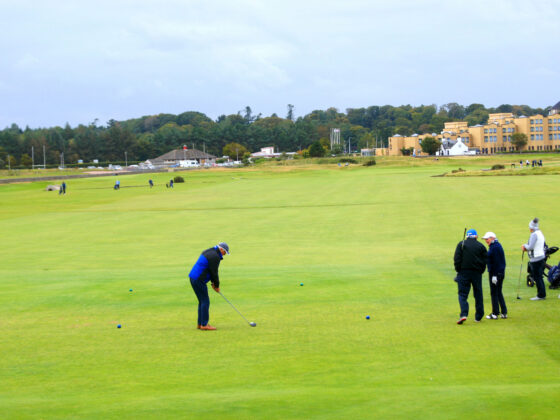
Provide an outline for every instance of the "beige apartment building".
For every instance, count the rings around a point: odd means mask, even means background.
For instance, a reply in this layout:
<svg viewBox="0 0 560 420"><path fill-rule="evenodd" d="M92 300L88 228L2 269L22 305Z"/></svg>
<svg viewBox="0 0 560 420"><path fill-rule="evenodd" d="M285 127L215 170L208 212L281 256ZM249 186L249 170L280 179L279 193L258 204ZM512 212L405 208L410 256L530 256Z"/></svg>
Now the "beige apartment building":
<svg viewBox="0 0 560 420"><path fill-rule="evenodd" d="M434 133L430 134L414 135L405 137L398 134L389 138L388 155L398 156L403 154L403 149L411 150L414 155L425 155L421 149L421 143L424 138L429 136L437 138L441 141L447 140L456 141L460 139L468 148L482 154L488 154L517 151L512 142L512 136L516 133L522 133L526 134L528 141L522 151L560 151L560 102L553 107L548 116L536 115L529 117L523 116L515 117L510 113L502 113L490 114L487 124L468 127L467 122L448 122L444 124L444 130L439 134Z"/></svg>

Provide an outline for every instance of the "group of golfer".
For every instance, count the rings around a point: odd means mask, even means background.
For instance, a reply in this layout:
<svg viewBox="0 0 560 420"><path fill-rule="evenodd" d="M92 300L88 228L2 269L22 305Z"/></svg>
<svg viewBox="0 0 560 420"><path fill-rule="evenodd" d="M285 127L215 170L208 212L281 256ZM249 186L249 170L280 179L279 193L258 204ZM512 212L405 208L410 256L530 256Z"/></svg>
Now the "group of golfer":
<svg viewBox="0 0 560 420"><path fill-rule="evenodd" d="M503 249L496 236L493 232L488 232L482 237L488 245L488 249L478 241L478 235L475 229L466 230L465 239L457 244L454 256L454 264L457 275L455 279L458 285L458 298L460 306L460 317L456 324L463 324L467 319L469 312L468 296L472 285L475 304L475 322L480 322L484 316L484 310L482 286L482 275L487 268L488 272L492 306L492 312L485 318L494 320L500 318L506 319L508 315L507 308L502 291L502 287L505 275L506 261ZM545 251L545 238L539 227L539 218L534 218L529 224L530 236L528 242L521 246L522 252L527 252L530 260L529 265L530 273L537 287L537 296L530 299L534 301L546 299L546 290L543 278L546 258Z"/></svg>
<svg viewBox="0 0 560 420"><path fill-rule="evenodd" d="M457 244L454 256L454 264L457 275L455 279L458 285L458 298L460 306L460 314L457 324L463 324L467 319L469 312L468 297L472 286L475 303L475 322L480 322L484 316L483 292L482 287L482 274L488 269L489 282L492 306L492 312L485 317L490 320L507 319L508 315L506 303L502 292L502 288L505 276L506 262L504 251L494 232L488 232L482 237L488 245L488 249L478 241L478 233L473 229L466 231L465 238ZM210 304L207 283L210 282L214 290L219 293L220 284L218 271L220 263L224 255L229 254L229 246L224 241L219 244L203 251L189 273L190 282L198 301L198 317L197 328L201 330L216 330L209 322L209 308ZM535 218L529 222L530 236L528 242L521 246L522 252L527 252L530 260L529 265L530 273L537 287L537 296L530 299L534 301L546 299L546 290L543 278L546 258L545 251L545 238L539 227L539 219Z"/></svg>

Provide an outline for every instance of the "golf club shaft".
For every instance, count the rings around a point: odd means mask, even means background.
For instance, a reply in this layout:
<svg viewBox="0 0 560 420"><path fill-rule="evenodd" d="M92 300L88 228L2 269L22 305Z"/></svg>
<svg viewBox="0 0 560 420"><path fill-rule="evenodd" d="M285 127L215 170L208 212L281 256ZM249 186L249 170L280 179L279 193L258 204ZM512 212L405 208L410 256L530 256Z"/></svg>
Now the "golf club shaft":
<svg viewBox="0 0 560 420"><path fill-rule="evenodd" d="M518 282L517 292L517 296L519 299L519 294L520 286L521 276L523 267L524 249L522 252L522 257L521 262L519 275Z"/></svg>
<svg viewBox="0 0 560 420"><path fill-rule="evenodd" d="M220 292L218 292L224 299L225 301L229 303L232 308L250 325L250 323L232 303Z"/></svg>

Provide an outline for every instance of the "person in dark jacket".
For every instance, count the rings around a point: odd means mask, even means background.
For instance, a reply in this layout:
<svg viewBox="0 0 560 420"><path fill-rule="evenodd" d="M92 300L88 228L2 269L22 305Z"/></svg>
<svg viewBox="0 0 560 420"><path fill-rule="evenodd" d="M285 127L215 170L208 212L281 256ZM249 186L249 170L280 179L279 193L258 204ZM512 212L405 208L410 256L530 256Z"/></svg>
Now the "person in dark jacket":
<svg viewBox="0 0 560 420"><path fill-rule="evenodd" d="M458 284L458 298L461 310L460 317L456 324L463 324L467 319L469 309L469 305L467 299L472 285L476 308L475 317L475 322L480 322L484 315L484 311L482 287L482 274L486 270L487 256L486 248L477 240L478 236L476 230L471 229L466 232L466 239L458 243L454 256L454 264L457 275L456 280Z"/></svg>
<svg viewBox="0 0 560 420"><path fill-rule="evenodd" d="M489 277L489 281L492 304L492 313L485 317L488 319L498 319L498 317L505 319L507 318L507 309L502 291L502 287L505 275L506 261L503 249L493 232L487 232L483 237L489 247L487 256L488 260L487 265Z"/></svg>
<svg viewBox="0 0 560 420"><path fill-rule="evenodd" d="M208 324L209 320L209 310L210 302L208 292L207 283L210 281L214 290L219 293L219 288L220 284L218 271L220 262L225 254L229 254L229 247L226 242L222 242L217 245L202 252L189 274L190 282L199 302L198 309L198 329L205 330L216 330L216 328Z"/></svg>

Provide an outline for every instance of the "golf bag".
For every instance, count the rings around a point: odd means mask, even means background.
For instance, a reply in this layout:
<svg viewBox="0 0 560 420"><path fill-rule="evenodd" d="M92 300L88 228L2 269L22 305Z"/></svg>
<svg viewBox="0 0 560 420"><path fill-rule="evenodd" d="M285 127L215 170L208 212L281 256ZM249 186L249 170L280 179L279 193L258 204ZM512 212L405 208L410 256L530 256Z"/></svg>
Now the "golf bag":
<svg viewBox="0 0 560 420"><path fill-rule="evenodd" d="M550 284L549 287L551 289L558 289L560 286L560 264L558 265L552 266L548 271L547 277Z"/></svg>
<svg viewBox="0 0 560 420"><path fill-rule="evenodd" d="M544 247L545 259L545 266L543 275L548 278L551 270L554 267L546 263L550 256L559 250L557 246L550 247L545 243ZM527 268L527 287L535 287L535 282L532 276L530 269L529 262ZM550 282L550 277L549 280ZM553 287L556 288L558 287Z"/></svg>

